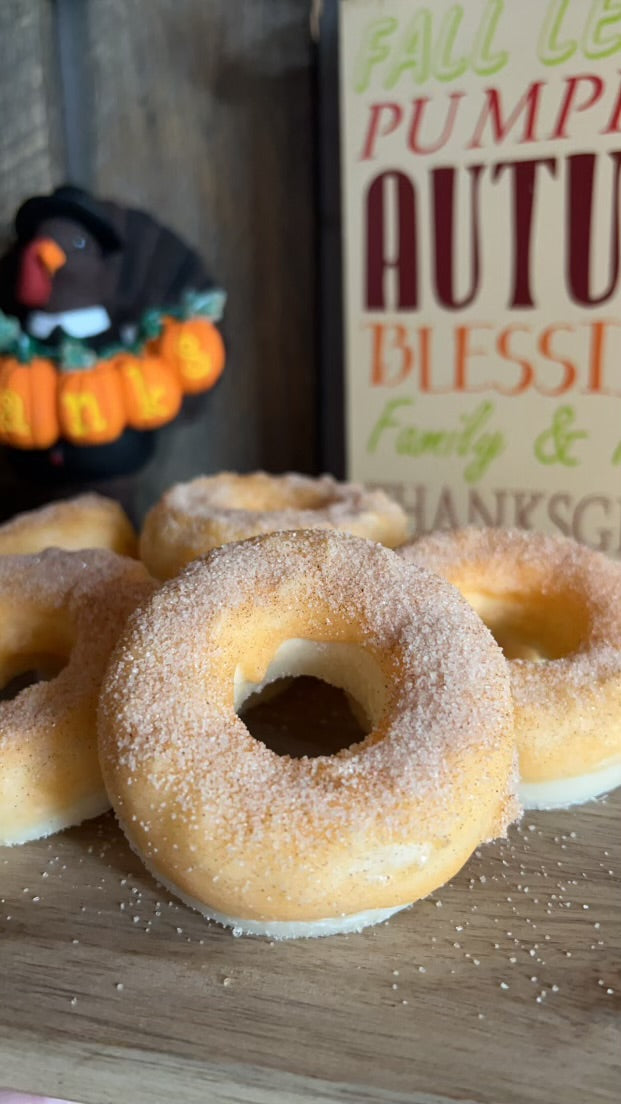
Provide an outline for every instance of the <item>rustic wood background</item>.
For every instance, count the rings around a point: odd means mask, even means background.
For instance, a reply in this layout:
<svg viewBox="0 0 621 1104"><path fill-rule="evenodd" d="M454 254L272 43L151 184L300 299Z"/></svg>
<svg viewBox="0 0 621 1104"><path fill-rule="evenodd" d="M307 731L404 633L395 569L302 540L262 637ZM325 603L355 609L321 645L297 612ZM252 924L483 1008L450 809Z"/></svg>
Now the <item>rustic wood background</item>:
<svg viewBox="0 0 621 1104"><path fill-rule="evenodd" d="M149 209L199 248L215 278L229 293L224 329L230 355L222 382L202 401L200 414L180 419L160 433L155 457L139 475L101 488L117 495L139 516L171 482L223 468L314 471L316 467L316 250L314 50L309 29L310 0L2 0L0 7L0 225L6 235L17 207L28 195L45 192L69 178L99 195ZM19 484L0 461L0 507L4 516L36 500L36 489Z"/></svg>

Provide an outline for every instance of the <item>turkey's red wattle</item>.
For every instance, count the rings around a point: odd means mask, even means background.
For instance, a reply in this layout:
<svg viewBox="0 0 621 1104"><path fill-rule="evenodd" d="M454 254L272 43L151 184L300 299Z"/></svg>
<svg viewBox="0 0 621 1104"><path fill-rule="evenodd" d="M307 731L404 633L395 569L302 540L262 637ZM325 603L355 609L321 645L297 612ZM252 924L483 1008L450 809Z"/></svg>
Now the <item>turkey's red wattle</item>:
<svg viewBox="0 0 621 1104"><path fill-rule="evenodd" d="M38 253L39 241L32 241L23 250L17 284L16 294L18 302L27 307L42 307L47 303L51 295L52 287L52 278L43 263Z"/></svg>

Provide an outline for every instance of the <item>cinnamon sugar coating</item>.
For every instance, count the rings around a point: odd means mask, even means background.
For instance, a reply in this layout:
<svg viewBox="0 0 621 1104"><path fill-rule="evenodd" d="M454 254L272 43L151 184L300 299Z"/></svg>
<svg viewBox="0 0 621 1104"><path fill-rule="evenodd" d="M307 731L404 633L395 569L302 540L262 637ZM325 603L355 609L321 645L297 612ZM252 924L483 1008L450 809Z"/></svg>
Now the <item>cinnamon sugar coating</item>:
<svg viewBox="0 0 621 1104"><path fill-rule="evenodd" d="M15 676L33 670L52 678L25 687L13 699L0 701L0 843L18 843L43 836L97 814L109 807L97 758L96 723L97 698L105 666L126 617L156 586L139 562L102 549L77 552L51 549L32 556L0 556L0 687L5 687Z"/></svg>
<svg viewBox="0 0 621 1104"><path fill-rule="evenodd" d="M258 921L308 921L406 905L440 885L458 869L481 841L502 833L516 813L512 716L506 664L490 633L454 589L429 572L406 565L391 550L339 532L308 530L269 534L214 550L162 587L131 619L114 653L102 690L99 725L101 762L110 797L129 840L153 872L206 912ZM264 683L275 653L289 642L306 643L313 656L326 652L326 679L362 698L367 691L372 731L360 742L333 755L308 759L277 755L251 736L235 708L235 685ZM331 646L351 648L351 665L331 662Z"/></svg>
<svg viewBox="0 0 621 1104"><path fill-rule="evenodd" d="M402 508L381 491L370 491L359 484L339 482L329 475L313 478L294 473L273 476L261 471L242 476L228 471L214 476L203 476L170 488L146 516L140 540L141 557L155 578L171 578L190 562L214 547L264 533L305 528L342 530L394 547L406 540L407 520Z"/></svg>
<svg viewBox="0 0 621 1104"><path fill-rule="evenodd" d="M73 550L95 547L107 548L121 555L133 556L137 555L137 536L123 508L113 499L94 493L88 493L73 498L52 503L34 510L21 513L0 525L0 555L22 555L36 553L50 547L57 547Z"/></svg>
<svg viewBox="0 0 621 1104"><path fill-rule="evenodd" d="M534 784L574 779L621 761L621 564L568 538L515 530L465 528L422 537L399 550L401 559L434 570L455 585L479 613L504 648L510 672L522 783Z"/></svg>

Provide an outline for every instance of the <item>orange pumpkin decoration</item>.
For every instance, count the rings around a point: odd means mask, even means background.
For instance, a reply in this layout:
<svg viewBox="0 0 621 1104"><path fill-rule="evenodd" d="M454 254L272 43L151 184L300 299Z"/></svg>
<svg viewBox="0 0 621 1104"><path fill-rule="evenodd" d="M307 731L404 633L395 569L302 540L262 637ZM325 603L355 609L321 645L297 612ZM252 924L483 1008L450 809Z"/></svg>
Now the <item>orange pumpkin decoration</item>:
<svg viewBox="0 0 621 1104"><path fill-rule="evenodd" d="M171 421L179 412L182 401L182 392L180 384L173 369L158 356L142 354L139 358L128 353L121 353L114 358L122 383L127 422L131 427L142 430L155 429Z"/></svg>
<svg viewBox="0 0 621 1104"><path fill-rule="evenodd" d="M0 442L21 449L43 449L51 447L58 439L60 433L56 402L57 372L53 364L44 358L35 358L29 364L23 363L13 357L1 357L0 362Z"/></svg>
<svg viewBox="0 0 621 1104"><path fill-rule="evenodd" d="M208 319L198 317L180 322L169 317L164 320L164 329L156 344L157 351L176 370L184 393L198 393L212 388L221 375L225 364L225 350L224 343L219 331Z"/></svg>
<svg viewBox="0 0 621 1104"><path fill-rule="evenodd" d="M127 423L122 382L113 360L104 360L81 370L60 372L58 378L58 408L61 433L69 441L78 445L103 444L115 441L125 428Z"/></svg>

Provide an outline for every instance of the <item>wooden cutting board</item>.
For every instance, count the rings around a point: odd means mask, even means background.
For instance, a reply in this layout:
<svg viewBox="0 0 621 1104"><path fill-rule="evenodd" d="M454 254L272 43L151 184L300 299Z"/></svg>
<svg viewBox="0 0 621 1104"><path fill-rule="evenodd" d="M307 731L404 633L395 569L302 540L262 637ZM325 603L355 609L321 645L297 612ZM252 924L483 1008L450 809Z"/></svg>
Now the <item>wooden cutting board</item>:
<svg viewBox="0 0 621 1104"><path fill-rule="evenodd" d="M621 1082L621 791L576 810L527 815L506 841L483 846L452 883L385 924L356 935L283 943L235 937L179 904L149 876L127 846L111 815L46 840L0 851L0 1085L98 1104L134 1102L281 1104L296 1102L474 1104L617 1104Z"/></svg>

